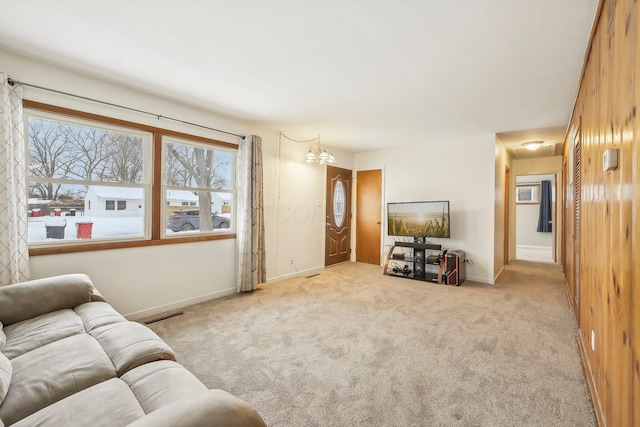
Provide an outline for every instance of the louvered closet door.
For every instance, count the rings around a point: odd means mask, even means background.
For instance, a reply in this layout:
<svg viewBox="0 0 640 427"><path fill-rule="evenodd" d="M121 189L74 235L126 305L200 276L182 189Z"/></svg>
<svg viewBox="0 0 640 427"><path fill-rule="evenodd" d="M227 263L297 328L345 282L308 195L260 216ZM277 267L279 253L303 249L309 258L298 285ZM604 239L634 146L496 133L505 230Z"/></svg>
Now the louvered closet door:
<svg viewBox="0 0 640 427"><path fill-rule="evenodd" d="M574 231L573 235L574 253L574 283L575 297L576 313L579 313L578 306L579 306L580 290L579 271L580 273L580 217L581 195L581 133L580 135L581 128L576 133L576 138L574 148Z"/></svg>

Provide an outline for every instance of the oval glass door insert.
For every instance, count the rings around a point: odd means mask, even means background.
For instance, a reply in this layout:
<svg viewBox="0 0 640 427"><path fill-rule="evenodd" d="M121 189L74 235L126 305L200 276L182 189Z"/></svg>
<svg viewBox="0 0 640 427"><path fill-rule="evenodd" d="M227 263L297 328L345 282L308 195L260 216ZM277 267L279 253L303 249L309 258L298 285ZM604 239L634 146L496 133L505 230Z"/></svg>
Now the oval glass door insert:
<svg viewBox="0 0 640 427"><path fill-rule="evenodd" d="M334 188L333 199L333 210L334 222L337 228L342 227L345 219L346 208L345 201L345 188L342 180L338 179L336 183Z"/></svg>

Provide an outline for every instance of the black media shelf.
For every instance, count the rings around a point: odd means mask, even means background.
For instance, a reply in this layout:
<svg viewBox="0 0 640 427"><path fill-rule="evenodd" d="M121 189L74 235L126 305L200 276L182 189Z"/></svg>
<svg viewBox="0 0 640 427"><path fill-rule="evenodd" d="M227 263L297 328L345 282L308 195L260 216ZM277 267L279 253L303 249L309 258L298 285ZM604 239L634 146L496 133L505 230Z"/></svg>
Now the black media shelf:
<svg viewBox="0 0 640 427"><path fill-rule="evenodd" d="M443 251L441 245L417 242L401 242L397 241L390 249L385 262L383 274L386 275L405 278L433 283L459 286L464 280L464 252L460 250L448 251ZM394 256L395 248L411 248L410 252L399 253ZM437 265L437 271L434 270Z"/></svg>
<svg viewBox="0 0 640 427"><path fill-rule="evenodd" d="M402 242L398 241L394 243L394 247L406 247L415 249L430 250L440 251L442 248L442 246L437 244L433 244L413 242ZM392 253L393 247L392 249L390 253Z"/></svg>
<svg viewBox="0 0 640 427"><path fill-rule="evenodd" d="M428 273L423 277L415 277L413 273L410 273L406 275L402 273L396 273L392 271L386 273L387 275L396 277L405 278L416 280L426 281L429 282L438 283L438 274Z"/></svg>

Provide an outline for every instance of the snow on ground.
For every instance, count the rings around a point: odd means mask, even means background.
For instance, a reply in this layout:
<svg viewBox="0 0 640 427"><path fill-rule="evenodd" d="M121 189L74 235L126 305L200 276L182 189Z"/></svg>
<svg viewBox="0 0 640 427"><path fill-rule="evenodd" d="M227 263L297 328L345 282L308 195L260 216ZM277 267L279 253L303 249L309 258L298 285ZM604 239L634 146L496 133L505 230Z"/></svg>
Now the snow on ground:
<svg viewBox="0 0 640 427"><path fill-rule="evenodd" d="M91 237L95 239L134 238L144 236L144 217L104 217L70 216L59 217L43 216L41 217L32 217L28 218L28 242L54 242L61 239L47 238L47 226L64 227L64 240L87 240L77 238L77 224L91 222ZM165 232L167 236L172 235L198 234L200 230L174 232L166 228Z"/></svg>
<svg viewBox="0 0 640 427"><path fill-rule="evenodd" d="M74 216L56 217L44 216L42 217L32 217L28 219L28 230L29 242L39 242L54 241L59 239L47 239L46 234L47 226L64 226L64 240L85 240L77 238L77 223L92 223L91 237L93 238L143 237L144 221L142 217L94 217Z"/></svg>

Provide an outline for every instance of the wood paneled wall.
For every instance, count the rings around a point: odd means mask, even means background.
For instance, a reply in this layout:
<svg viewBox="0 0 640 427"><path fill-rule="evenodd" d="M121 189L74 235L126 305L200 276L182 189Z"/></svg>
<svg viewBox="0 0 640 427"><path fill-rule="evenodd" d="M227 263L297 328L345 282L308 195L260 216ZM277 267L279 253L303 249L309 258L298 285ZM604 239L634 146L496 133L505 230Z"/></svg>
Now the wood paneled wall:
<svg viewBox="0 0 640 427"><path fill-rule="evenodd" d="M640 203L640 127L637 116L637 108L640 103L640 41L639 37L640 7L635 0L601 0L570 125L579 132L575 139L581 151L579 233L573 225L575 199L572 194L575 178L566 183L565 271L569 295L576 296L573 301L580 331L578 339L600 426L623 427L640 426L640 273L639 231ZM609 172L603 172L603 153L610 148L618 149L618 168ZM570 131L566 142L564 156L569 176L576 148ZM573 288L574 266L578 265L578 290ZM573 236L579 238L579 248L573 249ZM574 257L578 253L577 264Z"/></svg>

